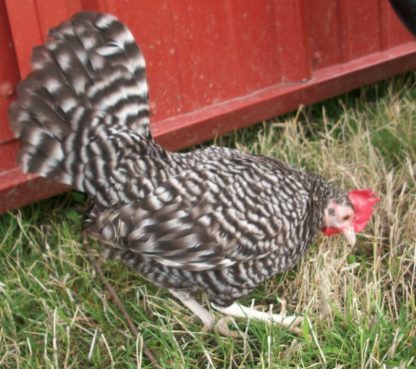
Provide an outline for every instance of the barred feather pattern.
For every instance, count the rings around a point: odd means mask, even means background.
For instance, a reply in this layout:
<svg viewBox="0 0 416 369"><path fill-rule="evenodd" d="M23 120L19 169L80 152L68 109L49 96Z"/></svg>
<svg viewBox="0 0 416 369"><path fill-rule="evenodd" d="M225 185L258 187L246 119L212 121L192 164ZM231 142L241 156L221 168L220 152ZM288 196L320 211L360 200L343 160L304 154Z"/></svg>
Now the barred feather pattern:
<svg viewBox="0 0 416 369"><path fill-rule="evenodd" d="M131 164L124 161L126 155L121 152L131 146L135 146L135 153L151 151L149 124L148 88L145 76L145 61L130 31L112 15L82 12L49 32L49 39L46 44L35 48L32 57L33 72L18 87L18 99L10 108L10 119L14 133L24 142L20 155L20 162L23 170L40 174L53 180L71 185L78 190L87 192L97 197L99 202L105 205L116 202L127 193L136 193L143 183L126 183L132 171ZM108 187L108 182L123 190L117 192Z"/></svg>
<svg viewBox="0 0 416 369"><path fill-rule="evenodd" d="M20 155L20 163L24 171L37 173L52 180L68 184L92 197L95 204L88 218L88 232L102 243L103 254L108 258L119 259L149 280L160 286L196 292L205 291L211 301L221 306L229 305L268 278L291 267L303 253L321 227L324 210L330 198L346 198L346 194L317 175L304 172L274 159L214 146L186 153L170 153L153 141L149 129L149 108L144 59L130 31L111 14L79 13L51 31L46 45L35 48L32 59L33 71L18 87L18 100L11 106L10 117L13 130L23 143Z"/></svg>

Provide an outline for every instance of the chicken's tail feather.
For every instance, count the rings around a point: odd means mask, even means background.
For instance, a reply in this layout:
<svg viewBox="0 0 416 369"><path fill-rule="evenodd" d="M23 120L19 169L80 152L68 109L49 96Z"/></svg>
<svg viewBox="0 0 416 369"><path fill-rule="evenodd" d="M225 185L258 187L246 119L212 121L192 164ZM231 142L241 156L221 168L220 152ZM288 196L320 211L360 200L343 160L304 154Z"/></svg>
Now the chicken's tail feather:
<svg viewBox="0 0 416 369"><path fill-rule="evenodd" d="M93 195L107 191L103 182L110 171L119 165L116 157L123 141L128 140L124 132L129 131L146 141L150 141L148 91L145 75L145 64L144 59L130 31L113 15L81 12L49 32L49 38L45 45L34 48L31 62L34 71L18 85L18 99L11 106L9 114L12 128L22 142L19 158L23 171L36 173L62 183L68 184L79 190L87 192Z"/></svg>

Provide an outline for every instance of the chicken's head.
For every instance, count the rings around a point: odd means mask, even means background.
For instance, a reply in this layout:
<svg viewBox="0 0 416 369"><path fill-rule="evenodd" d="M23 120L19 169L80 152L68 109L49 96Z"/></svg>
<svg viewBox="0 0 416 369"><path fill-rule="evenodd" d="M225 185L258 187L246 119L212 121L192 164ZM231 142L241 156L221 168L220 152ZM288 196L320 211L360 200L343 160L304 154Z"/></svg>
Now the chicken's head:
<svg viewBox="0 0 416 369"><path fill-rule="evenodd" d="M366 226L370 219L373 212L373 206L381 200L376 196L372 190L368 189L361 190L357 189L349 192L347 199L330 199L327 207L325 210L323 226L322 230L325 235L330 236L335 234L342 233L346 238L349 244L354 245L356 238L356 233L362 231Z"/></svg>

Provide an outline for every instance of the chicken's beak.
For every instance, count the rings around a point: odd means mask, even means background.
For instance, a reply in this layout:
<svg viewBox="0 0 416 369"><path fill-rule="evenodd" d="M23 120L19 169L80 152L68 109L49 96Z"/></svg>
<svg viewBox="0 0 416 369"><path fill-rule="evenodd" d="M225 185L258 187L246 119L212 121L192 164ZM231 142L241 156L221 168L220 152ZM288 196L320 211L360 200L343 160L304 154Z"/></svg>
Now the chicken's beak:
<svg viewBox="0 0 416 369"><path fill-rule="evenodd" d="M349 245L354 246L356 242L356 234L354 228L355 227L347 227L349 228L344 228L342 231L342 233L345 237Z"/></svg>

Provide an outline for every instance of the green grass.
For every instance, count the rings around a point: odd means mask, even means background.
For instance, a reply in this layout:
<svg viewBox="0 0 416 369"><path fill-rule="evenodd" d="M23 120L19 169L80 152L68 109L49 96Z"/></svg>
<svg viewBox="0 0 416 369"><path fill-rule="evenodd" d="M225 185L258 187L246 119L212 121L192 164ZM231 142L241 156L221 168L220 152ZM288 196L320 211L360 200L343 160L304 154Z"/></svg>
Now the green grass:
<svg viewBox="0 0 416 369"><path fill-rule="evenodd" d="M416 194L416 76L409 74L310 107L219 139L216 144L237 147L246 151L273 156L303 168L319 172L345 188L372 187L382 199L370 224L352 250L341 237L324 238L320 236L295 268L270 280L241 301L249 305L254 297L256 304L278 303L280 298L286 299L288 311L306 315L301 335L297 336L280 328L259 323L239 321L239 328L248 333L248 338L229 338L201 332L201 325L192 315L166 292L147 283L136 274L116 262L104 263L106 276L118 292L128 311L142 331L142 337L132 337L124 320L85 257L80 242L81 222L86 205L85 197L76 193L70 193L0 216L0 368L151 368L142 354L142 339L155 352L164 368L416 368Z"/></svg>

